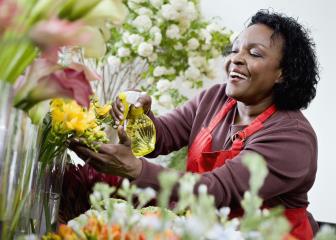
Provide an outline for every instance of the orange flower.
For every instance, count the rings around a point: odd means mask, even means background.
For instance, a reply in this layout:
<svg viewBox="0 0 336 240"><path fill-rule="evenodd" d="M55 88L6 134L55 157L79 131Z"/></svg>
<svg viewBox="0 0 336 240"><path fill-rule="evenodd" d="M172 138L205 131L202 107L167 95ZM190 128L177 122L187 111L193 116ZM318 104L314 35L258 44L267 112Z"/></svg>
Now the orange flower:
<svg viewBox="0 0 336 240"><path fill-rule="evenodd" d="M108 228L106 224L104 224L94 217L93 217L89 219L88 223L84 226L83 231L85 235L89 238L93 238L99 240L107 240L108 238Z"/></svg>
<svg viewBox="0 0 336 240"><path fill-rule="evenodd" d="M63 240L79 240L79 239L74 231L68 226L64 224L61 224L58 231L59 235L61 236Z"/></svg>

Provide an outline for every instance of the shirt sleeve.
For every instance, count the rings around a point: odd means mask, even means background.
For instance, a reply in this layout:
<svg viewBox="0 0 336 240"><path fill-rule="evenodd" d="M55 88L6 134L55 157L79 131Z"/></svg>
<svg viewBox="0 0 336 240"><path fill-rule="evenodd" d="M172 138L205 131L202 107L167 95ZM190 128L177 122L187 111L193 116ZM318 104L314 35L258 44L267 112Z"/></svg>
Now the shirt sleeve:
<svg viewBox="0 0 336 240"><path fill-rule="evenodd" d="M312 184L306 184L308 178L314 178L316 170L317 141L314 133L304 126L300 126L297 119L280 124L256 133L251 139L247 141L244 150L237 156L229 161L224 165L210 172L204 173L195 188L201 184L205 184L210 194L214 195L217 207L239 205L245 191L248 190L249 173L246 167L242 163L242 157L251 152L256 152L264 157L268 167L269 173L259 194L265 200L284 193L294 191L299 188L302 191L308 191ZM134 182L140 187L150 186L155 189L159 189L158 177L159 173L167 169L160 166L150 163L143 159L143 168L141 174ZM173 195L172 198L177 200L177 196Z"/></svg>

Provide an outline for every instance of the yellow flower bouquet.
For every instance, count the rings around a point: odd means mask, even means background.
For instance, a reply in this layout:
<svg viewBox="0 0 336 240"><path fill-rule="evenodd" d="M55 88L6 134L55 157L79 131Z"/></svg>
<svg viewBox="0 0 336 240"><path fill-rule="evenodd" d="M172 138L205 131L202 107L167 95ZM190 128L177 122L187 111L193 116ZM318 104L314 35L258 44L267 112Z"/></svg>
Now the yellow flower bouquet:
<svg viewBox="0 0 336 240"><path fill-rule="evenodd" d="M100 105L96 97L92 97L88 108L83 107L73 100L60 98L52 100L50 104L50 112L44 120L40 133L39 140L41 148L39 154L39 173L37 183L38 198L34 201L33 212L31 219L33 223L35 232L41 234L47 231L55 230L57 224L58 206L62 186L64 169L66 164L67 157L66 150L72 139L78 139L92 149L96 149L97 143L110 141L105 132L105 127L114 123L109 113L112 104ZM45 225L40 223L45 222Z"/></svg>

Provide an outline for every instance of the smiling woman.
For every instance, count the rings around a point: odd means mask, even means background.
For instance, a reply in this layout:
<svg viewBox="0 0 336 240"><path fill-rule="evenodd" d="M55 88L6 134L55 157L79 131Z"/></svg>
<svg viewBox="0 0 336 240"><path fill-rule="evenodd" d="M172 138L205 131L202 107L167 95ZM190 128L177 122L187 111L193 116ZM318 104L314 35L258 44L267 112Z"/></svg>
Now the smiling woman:
<svg viewBox="0 0 336 240"><path fill-rule="evenodd" d="M226 90L227 95L247 105L255 105L262 104L263 107L271 104L273 100L272 91L274 84L281 82L282 76L280 65L280 61L282 57L283 40L281 36L272 39L273 30L266 25L260 24L256 24L249 27L234 41L232 49L225 67L229 75Z"/></svg>
<svg viewBox="0 0 336 240"><path fill-rule="evenodd" d="M201 184L206 184L209 193L214 196L217 207L230 206L232 218L242 216L241 202L244 192L249 188L249 173L242 163L242 157L252 152L260 153L266 160L269 173L259 193L263 200L263 208L270 208L280 205L285 208L284 213L292 225L292 234L299 239L307 240L313 238L315 222L306 210L308 203L307 193L314 183L317 165L317 142L315 133L307 119L303 115L300 110L306 107L315 96L318 72L314 46L305 29L294 19L281 14L259 11L252 19L250 24L236 39L225 66L229 78L227 84L215 85L181 107L164 116L155 117L150 110L151 100L150 96L142 96L135 106L144 108L155 125L157 136L155 150L145 157L154 157L161 154L166 154L188 145L187 171L199 173L201 177L195 189ZM100 171L130 178L139 187L152 187L159 190L158 176L165 168L151 163L142 158L136 158L132 153L129 140L122 127L119 126L120 144L104 144L97 153L75 142L70 146L84 159L90 158L90 164ZM119 98L115 100L111 113L116 122L120 120L119 116L123 114L123 107ZM173 191L172 200L176 200L176 191Z"/></svg>

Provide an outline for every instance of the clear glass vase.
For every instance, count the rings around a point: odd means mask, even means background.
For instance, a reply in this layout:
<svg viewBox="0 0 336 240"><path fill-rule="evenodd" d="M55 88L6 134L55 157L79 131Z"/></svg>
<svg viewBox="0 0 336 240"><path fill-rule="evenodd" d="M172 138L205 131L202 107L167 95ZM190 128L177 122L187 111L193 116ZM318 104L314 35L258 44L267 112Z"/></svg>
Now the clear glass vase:
<svg viewBox="0 0 336 240"><path fill-rule="evenodd" d="M34 171L36 170L37 154L38 150L37 141L37 126L33 125L26 113L18 109L12 108L9 115L9 119L7 129L7 135L5 140L3 143L4 150L3 151L0 173L0 239L13 239L18 235L27 233L29 230L29 218L31 206L31 194L32 184L34 180Z"/></svg>
<svg viewBox="0 0 336 240"><path fill-rule="evenodd" d="M38 161L38 179L34 191L36 192L33 206L33 210L31 216L32 230L31 232L41 236L51 231L56 231L58 223L58 216L60 200L60 196L62 191L62 187L63 179L67 157L66 150L63 151L63 152L52 157L48 162L42 161Z"/></svg>
<svg viewBox="0 0 336 240"><path fill-rule="evenodd" d="M12 107L12 85L8 84L7 82L3 81L0 80L0 170L2 167L4 155L5 143L6 142L8 141L6 139L8 135L8 127L10 114Z"/></svg>

